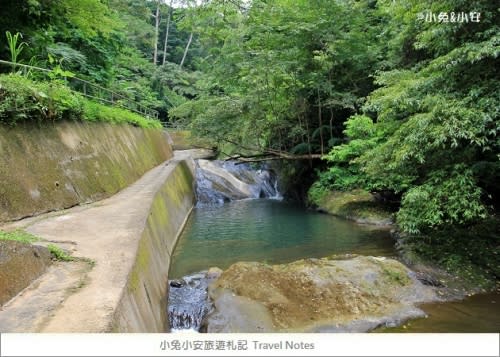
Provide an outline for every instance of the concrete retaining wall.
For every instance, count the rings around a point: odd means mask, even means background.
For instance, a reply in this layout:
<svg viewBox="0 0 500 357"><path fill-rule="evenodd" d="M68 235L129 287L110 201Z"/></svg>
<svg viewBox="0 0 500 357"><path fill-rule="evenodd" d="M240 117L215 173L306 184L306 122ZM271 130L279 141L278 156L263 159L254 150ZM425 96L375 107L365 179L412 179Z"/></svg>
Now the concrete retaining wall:
<svg viewBox="0 0 500 357"><path fill-rule="evenodd" d="M96 201L112 195L140 178L145 172L172 157L172 151L165 134L162 130L137 128L129 125L116 125L99 123L64 122L58 124L39 126L35 124L27 124L11 127L0 126L0 222L18 219L50 211L63 209L82 203Z"/></svg>
<svg viewBox="0 0 500 357"><path fill-rule="evenodd" d="M194 200L194 163L190 160L180 161L156 194L140 240L135 263L133 268L129 275L127 285L114 316L113 331L118 332L164 332L169 330L167 312L168 274L171 256L177 240L193 206Z"/></svg>
<svg viewBox="0 0 500 357"><path fill-rule="evenodd" d="M13 323L6 331L47 332L164 332L169 330L167 312L168 274L171 256L177 239L194 204L194 162L189 152L173 156L166 134L158 130L147 130L126 126L116 126L105 124L64 123L42 128L30 126L11 128L0 127L0 222L60 209L110 196L120 190L118 194L98 204L35 220L25 226L26 230L44 239L72 243L70 248L74 256L88 258L96 264L78 279L87 283L76 288L62 286L66 299L54 301L49 297L36 301L51 302L50 308L39 308L33 323L26 323L24 328ZM16 321L16 317L23 313L23 307L30 304L29 296L17 296L20 300L3 313L5 321ZM40 285L51 281L48 273L39 278ZM39 294L36 285L30 295L36 298ZM41 325L34 322L38 317L45 322ZM89 310L81 314L81 306L85 306ZM46 311L56 311L50 316L45 316ZM50 274L58 274L57 266Z"/></svg>

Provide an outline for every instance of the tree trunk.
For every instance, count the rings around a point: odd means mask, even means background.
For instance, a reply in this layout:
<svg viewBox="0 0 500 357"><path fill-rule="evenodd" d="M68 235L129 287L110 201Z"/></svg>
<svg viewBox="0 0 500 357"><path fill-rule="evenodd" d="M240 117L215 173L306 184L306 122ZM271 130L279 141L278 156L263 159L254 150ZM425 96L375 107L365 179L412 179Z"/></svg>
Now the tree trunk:
<svg viewBox="0 0 500 357"><path fill-rule="evenodd" d="M324 153L324 144L322 122L322 110L321 97L319 87L317 91L318 95L318 116L319 126L320 144L321 148L320 149L322 156Z"/></svg>
<svg viewBox="0 0 500 357"><path fill-rule="evenodd" d="M169 34L169 30L171 15L171 11L172 1L170 1L169 7L167 20L166 33L164 43L163 57L162 64L164 65L166 61L167 52L168 40Z"/></svg>
<svg viewBox="0 0 500 357"><path fill-rule="evenodd" d="M330 138L332 141L333 137L333 122L334 116L332 107L329 108L330 112L329 128L330 130Z"/></svg>
<svg viewBox="0 0 500 357"><path fill-rule="evenodd" d="M307 136L308 150L309 156L312 155L311 148L312 150L311 144L311 140L309 127L307 118L305 118L306 130ZM310 159L309 163L311 168L312 168L312 162Z"/></svg>
<svg viewBox="0 0 500 357"><path fill-rule="evenodd" d="M184 52L182 59L180 63L180 67L184 66L183 65L189 49L189 47L192 41L193 33L192 31L190 34L190 36Z"/></svg>
<svg viewBox="0 0 500 357"><path fill-rule="evenodd" d="M156 66L157 63L158 51L159 33L160 15L160 1L162 0L158 0L157 5L155 19L155 29L154 48L153 62Z"/></svg>

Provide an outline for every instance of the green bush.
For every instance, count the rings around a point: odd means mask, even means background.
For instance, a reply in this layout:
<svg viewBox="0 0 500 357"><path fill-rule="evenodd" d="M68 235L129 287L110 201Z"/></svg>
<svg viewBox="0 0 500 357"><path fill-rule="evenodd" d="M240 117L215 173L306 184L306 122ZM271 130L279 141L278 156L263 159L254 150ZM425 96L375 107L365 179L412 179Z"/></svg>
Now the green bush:
<svg viewBox="0 0 500 357"><path fill-rule="evenodd" d="M148 119L136 113L120 108L106 106L89 100L65 86L63 82L58 81L42 82L36 82L17 74L0 75L0 124L15 125L19 122L34 122L42 123L47 121L74 120L81 120L118 123L126 123L141 127L149 127L160 128L161 124L158 120Z"/></svg>
<svg viewBox="0 0 500 357"><path fill-rule="evenodd" d="M158 120L148 119L138 114L121 108L111 107L87 100L84 100L84 107L83 120L95 122L125 123L128 123L136 126L148 128L161 128L161 124Z"/></svg>
<svg viewBox="0 0 500 357"><path fill-rule="evenodd" d="M455 224L464 225L476 222L486 218L486 209L481 201L481 190L475 183L471 170L466 169L463 165L456 165L449 173L447 169L434 172L424 184L411 188L403 197L400 210L397 215L397 222L404 231L414 234L443 225L449 226Z"/></svg>
<svg viewBox="0 0 500 357"><path fill-rule="evenodd" d="M323 172L319 174L319 178L316 184L324 187L325 189L342 191L346 191L362 187L364 187L366 181L364 177L360 174L355 165L347 167L339 166L333 166Z"/></svg>
<svg viewBox="0 0 500 357"><path fill-rule="evenodd" d="M308 193L308 198L309 202L316 204L319 204L324 197L324 196L328 194L329 190L325 187L319 182L316 182L309 188Z"/></svg>
<svg viewBox="0 0 500 357"><path fill-rule="evenodd" d="M52 244L47 244L47 248L56 260L63 261L72 261L75 259L74 258L67 254L64 250L57 246Z"/></svg>
<svg viewBox="0 0 500 357"><path fill-rule="evenodd" d="M16 74L0 75L0 123L14 125L18 122L33 121L55 121L63 119L76 119L82 116L83 110L82 98L78 95L74 94L69 88L58 82L50 82L38 83Z"/></svg>

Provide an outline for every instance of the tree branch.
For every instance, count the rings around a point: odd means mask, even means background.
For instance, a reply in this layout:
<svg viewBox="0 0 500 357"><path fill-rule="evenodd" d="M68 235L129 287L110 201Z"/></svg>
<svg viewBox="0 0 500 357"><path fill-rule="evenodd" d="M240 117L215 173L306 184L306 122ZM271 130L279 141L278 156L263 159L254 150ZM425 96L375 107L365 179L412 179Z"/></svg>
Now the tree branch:
<svg viewBox="0 0 500 357"><path fill-rule="evenodd" d="M315 154L312 153L310 154L297 155L287 152L270 148L268 148L261 150L257 148L246 147L240 144L235 142L228 139L222 139L225 141L232 144L237 146L244 150L253 151L257 154L243 154L239 153L235 155L229 157L225 160L238 160L242 162L253 162L273 160L307 160L320 159L323 155L319 153Z"/></svg>

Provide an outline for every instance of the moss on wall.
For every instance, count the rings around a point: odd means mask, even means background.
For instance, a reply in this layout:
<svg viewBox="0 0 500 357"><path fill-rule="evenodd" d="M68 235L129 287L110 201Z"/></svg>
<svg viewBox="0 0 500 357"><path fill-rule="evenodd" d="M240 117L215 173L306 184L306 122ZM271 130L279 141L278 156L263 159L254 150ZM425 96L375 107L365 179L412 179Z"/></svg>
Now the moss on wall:
<svg viewBox="0 0 500 357"><path fill-rule="evenodd" d="M182 161L177 164L168 178L156 194L140 240L134 266L129 275L127 286L115 314L113 326L113 332L164 332L168 330L168 322L166 310L168 286L168 273L171 255L178 237L194 203L194 179L193 168L187 161Z"/></svg>
<svg viewBox="0 0 500 357"><path fill-rule="evenodd" d="M13 128L0 125L0 221L13 220L46 212L70 207L81 203L90 202L110 196L135 181L151 168L172 157L172 151L164 132L157 129L144 129L131 126L95 123L64 122L51 125L39 126L27 123Z"/></svg>

